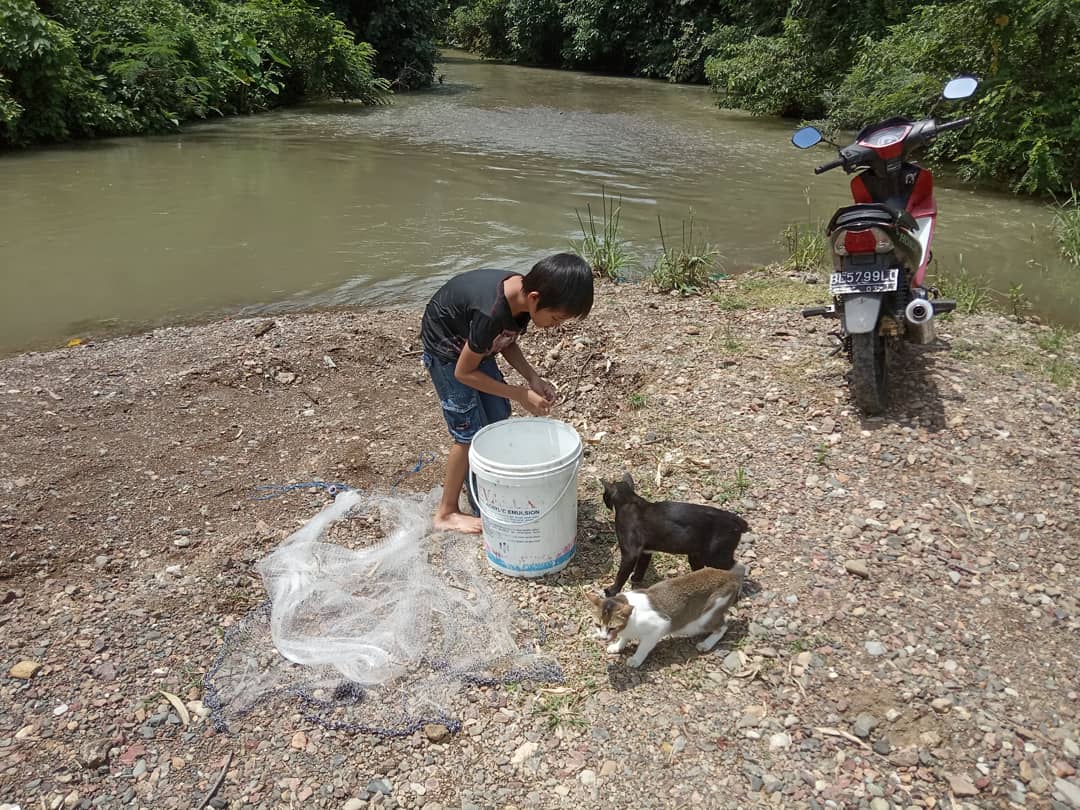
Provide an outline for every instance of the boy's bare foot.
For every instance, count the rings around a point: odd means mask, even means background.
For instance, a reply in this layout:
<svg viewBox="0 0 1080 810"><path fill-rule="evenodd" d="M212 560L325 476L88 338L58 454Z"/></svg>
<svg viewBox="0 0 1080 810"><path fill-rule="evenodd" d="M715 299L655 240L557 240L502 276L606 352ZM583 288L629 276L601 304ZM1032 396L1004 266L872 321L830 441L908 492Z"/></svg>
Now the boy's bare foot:
<svg viewBox="0 0 1080 810"><path fill-rule="evenodd" d="M453 512L445 515L436 514L433 521L435 530L446 531L454 531L471 534L482 534L482 520L478 517L471 516L460 512Z"/></svg>

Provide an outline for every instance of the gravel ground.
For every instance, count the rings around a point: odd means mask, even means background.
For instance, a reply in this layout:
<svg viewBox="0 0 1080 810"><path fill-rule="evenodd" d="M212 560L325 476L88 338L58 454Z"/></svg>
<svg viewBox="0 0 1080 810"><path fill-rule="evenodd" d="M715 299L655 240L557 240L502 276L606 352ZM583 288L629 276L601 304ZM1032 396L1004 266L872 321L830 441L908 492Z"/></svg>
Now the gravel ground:
<svg viewBox="0 0 1080 810"><path fill-rule="evenodd" d="M300 489L266 501L253 500L254 486L314 480L385 487L429 449L437 458L401 486L425 492L441 483L446 431L418 357L418 313L393 310L319 313L174 328L0 360L0 649L0 808L261 808L792 807L1080 807L1080 640L1078 634L1080 400L1077 338L999 316L969 316L941 324L945 347L907 348L892 369L896 403L886 418L862 419L852 406L826 323L801 319L792 305L821 298L821 288L771 272L726 283L715 299L662 297L637 286L600 285L595 311L584 323L525 338L524 349L567 396L555 415L575 425L587 443L579 490L579 553L562 573L532 582L487 573L491 586L543 620L566 683L477 689L461 708L462 731L433 727L393 740L329 730L304 718L294 700L275 699L221 734L210 725L202 687L226 631L265 596L253 564L325 503L324 492ZM583 588L611 583L617 563L612 524L595 479L632 472L645 496L713 502L742 513L753 528L738 551L756 589L735 608L733 630L712 653L699 654L688 639L663 642L638 671L593 640ZM685 571L685 559L657 555L653 577Z"/></svg>

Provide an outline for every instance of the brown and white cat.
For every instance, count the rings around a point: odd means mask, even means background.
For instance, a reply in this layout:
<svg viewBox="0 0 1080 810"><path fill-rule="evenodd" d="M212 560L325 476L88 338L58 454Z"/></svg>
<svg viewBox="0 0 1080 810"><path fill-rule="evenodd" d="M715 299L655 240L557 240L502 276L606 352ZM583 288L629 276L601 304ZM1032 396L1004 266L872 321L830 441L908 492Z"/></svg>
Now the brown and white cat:
<svg viewBox="0 0 1080 810"><path fill-rule="evenodd" d="M659 582L647 589L621 593L611 597L589 592L587 596L596 609L598 624L597 637L611 642L606 649L610 653L620 653L630 641L638 641L637 652L627 660L628 667L639 667L658 642L666 637L685 637L709 633L707 637L696 645L700 652L710 651L727 631L726 612L738 601L745 575L745 567L737 563L730 571L705 568Z"/></svg>

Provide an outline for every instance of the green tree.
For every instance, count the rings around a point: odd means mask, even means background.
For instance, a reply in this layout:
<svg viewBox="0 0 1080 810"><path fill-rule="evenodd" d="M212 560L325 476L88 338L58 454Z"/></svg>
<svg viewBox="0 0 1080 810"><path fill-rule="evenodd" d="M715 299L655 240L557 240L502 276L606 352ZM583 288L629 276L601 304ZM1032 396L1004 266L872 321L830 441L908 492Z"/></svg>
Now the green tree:
<svg viewBox="0 0 1080 810"><path fill-rule="evenodd" d="M376 51L375 72L391 81L392 86L409 89L429 86L433 80L437 51L435 43L445 12L444 4L437 0L326 0L326 7L332 10L355 34L359 40L370 43Z"/></svg>

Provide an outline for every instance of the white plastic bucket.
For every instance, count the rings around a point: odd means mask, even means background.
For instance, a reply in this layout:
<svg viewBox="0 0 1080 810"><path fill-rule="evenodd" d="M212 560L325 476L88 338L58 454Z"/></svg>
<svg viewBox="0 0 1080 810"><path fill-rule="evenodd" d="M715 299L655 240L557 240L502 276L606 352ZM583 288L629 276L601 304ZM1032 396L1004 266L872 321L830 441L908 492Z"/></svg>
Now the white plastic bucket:
<svg viewBox="0 0 1080 810"><path fill-rule="evenodd" d="M525 417L503 420L484 427L474 435L469 452L469 485L482 519L486 556L492 567L509 576L532 578L559 571L567 565L576 550L577 513L577 475L582 453L582 443L576 430L566 423L550 418Z"/></svg>

